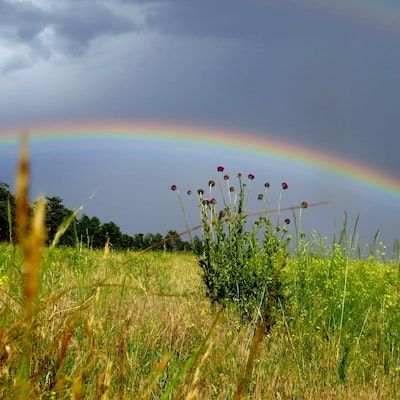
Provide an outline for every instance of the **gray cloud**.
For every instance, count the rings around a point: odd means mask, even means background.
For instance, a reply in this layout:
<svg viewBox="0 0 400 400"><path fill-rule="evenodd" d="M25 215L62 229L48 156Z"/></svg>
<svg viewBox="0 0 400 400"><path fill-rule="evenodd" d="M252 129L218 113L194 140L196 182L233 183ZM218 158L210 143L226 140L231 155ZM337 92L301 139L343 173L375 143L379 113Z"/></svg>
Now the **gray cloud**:
<svg viewBox="0 0 400 400"><path fill-rule="evenodd" d="M81 120L134 120L167 121L204 126L213 126L271 135L281 140L296 143L399 174L400 116L398 109L400 102L400 43L396 34L378 27L310 8L301 8L301 0L145 0L18 0L10 1L0 0L0 96L0 125L25 126L36 123ZM137 172L125 179L135 184L120 199L132 199L143 205L155 198L152 209L171 210L172 203L159 208L160 190L174 176L178 182L202 180L205 166L228 162L221 151L212 159L208 156L202 159L196 154L175 164L175 149L166 157L154 147L154 152L145 153L146 168L132 160L133 148L121 170ZM291 176L279 170L273 172L279 181L283 176L303 189L297 198L342 200L341 205L346 210L360 210L370 227L387 226L392 237L399 232L389 219L399 207L390 199L384 204L382 195L376 194L376 199L366 190L356 194L351 181L345 185L314 167L301 176L306 168L300 165ZM43 160L43 173L38 179L44 182L54 181L54 186L43 191L73 198L99 186L103 175L97 172L104 161L102 156L83 182L81 170L88 171L87 153L76 159L75 181L58 186L64 179L54 178L52 161ZM107 147L110 169L104 184L104 192L114 197L118 184L113 159L120 158ZM135 187L139 180L144 188L152 180L155 189L151 196L138 195ZM116 222L124 221L132 208L130 204L116 208L120 213ZM94 214L110 215L112 199L99 206ZM174 223L157 215L150 230L156 230L162 220L166 227ZM258 167L249 165L249 170L270 174L262 159ZM148 169L155 176L142 183L143 175L138 172ZM150 220L138 217L138 221L145 230ZM230 167L240 169L240 159ZM342 209L338 215L339 222L343 214Z"/></svg>
<svg viewBox="0 0 400 400"><path fill-rule="evenodd" d="M29 66L41 58L46 59L55 54L61 54L65 56L82 56L87 50L91 42L95 39L102 36L112 36L136 30L136 25L133 20L117 14L100 2L91 0L73 1L62 0L45 4L41 8L38 3L27 1L12 2L5 0L0 0L0 39L6 39L8 44L24 45L35 52L36 57L29 56L25 48L23 54L12 55L9 59L0 56L1 71L4 73Z"/></svg>
<svg viewBox="0 0 400 400"><path fill-rule="evenodd" d="M1 67L1 72L4 74L8 74L6 73L14 71L18 70L23 69L32 65L33 60L31 57L27 56L20 55L16 55L16 56L11 57L6 60Z"/></svg>

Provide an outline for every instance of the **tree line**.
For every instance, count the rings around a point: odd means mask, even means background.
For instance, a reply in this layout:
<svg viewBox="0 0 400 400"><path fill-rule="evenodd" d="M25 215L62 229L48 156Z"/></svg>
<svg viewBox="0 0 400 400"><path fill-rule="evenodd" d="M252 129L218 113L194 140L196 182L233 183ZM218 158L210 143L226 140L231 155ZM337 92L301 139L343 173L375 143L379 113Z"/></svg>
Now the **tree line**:
<svg viewBox="0 0 400 400"><path fill-rule="evenodd" d="M90 217L84 214L79 217L73 215L74 211L69 209L63 204L63 200L57 196L46 196L46 214L47 244L51 244L60 226L69 219L73 219L72 220L65 232L61 237L57 244L67 246L74 246L78 244L94 249L103 248L108 239L113 249L122 250L142 250L151 246L155 246L155 249L159 249L169 251L187 251L192 249L192 244L181 239L175 230L169 230L165 236L159 233L154 234L150 233L145 234L141 233L134 234L133 236L123 233L118 225L112 221L103 223L96 216ZM15 215L15 197L11 192L8 184L0 181L0 241L15 241L15 231L14 227ZM34 203L29 205L30 211L34 207ZM198 237L194 241L199 242Z"/></svg>

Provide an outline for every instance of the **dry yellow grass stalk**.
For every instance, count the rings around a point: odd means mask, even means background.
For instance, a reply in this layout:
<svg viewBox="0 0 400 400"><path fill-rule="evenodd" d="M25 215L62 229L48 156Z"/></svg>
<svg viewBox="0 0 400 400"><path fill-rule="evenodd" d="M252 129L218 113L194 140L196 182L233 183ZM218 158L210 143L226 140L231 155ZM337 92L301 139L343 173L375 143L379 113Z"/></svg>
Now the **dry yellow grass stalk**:
<svg viewBox="0 0 400 400"><path fill-rule="evenodd" d="M102 383L100 386L100 393L98 394L101 394L100 400L107 400L109 397L109 388L111 383L112 373L112 361L108 360L104 374L104 378Z"/></svg>
<svg viewBox="0 0 400 400"><path fill-rule="evenodd" d="M40 264L41 262L43 248L45 240L45 231L44 227L45 221L45 204L42 198L37 202L32 221L32 229L28 237L24 239L24 283L23 290L25 299L26 311L26 317L29 318L32 314L36 299L39 283Z"/></svg>
<svg viewBox="0 0 400 400"><path fill-rule="evenodd" d="M16 179L16 227L17 239L23 246L23 241L28 237L28 202L29 180L29 162L27 140L26 134L21 138L20 156Z"/></svg>
<svg viewBox="0 0 400 400"><path fill-rule="evenodd" d="M200 380L200 371L206 360L209 356L211 352L212 348L214 344L214 340L210 340L210 341L206 350L206 351L201 358L201 359L195 371L193 380L192 381L191 388L186 397L186 400L192 400L197 398L201 398L199 396L199 392L198 388Z"/></svg>
<svg viewBox="0 0 400 400"><path fill-rule="evenodd" d="M108 237L104 247L103 258L103 259L107 259L110 253L110 244L109 239Z"/></svg>
<svg viewBox="0 0 400 400"><path fill-rule="evenodd" d="M39 284L39 272L42 255L42 250L45 240L45 204L43 198L37 201L31 223L31 226L29 230L29 213L28 198L30 174L28 148L26 135L24 135L21 140L20 157L16 180L16 227L17 237L22 248L24 259L24 273L23 290L25 302L25 306L26 318L31 318Z"/></svg>

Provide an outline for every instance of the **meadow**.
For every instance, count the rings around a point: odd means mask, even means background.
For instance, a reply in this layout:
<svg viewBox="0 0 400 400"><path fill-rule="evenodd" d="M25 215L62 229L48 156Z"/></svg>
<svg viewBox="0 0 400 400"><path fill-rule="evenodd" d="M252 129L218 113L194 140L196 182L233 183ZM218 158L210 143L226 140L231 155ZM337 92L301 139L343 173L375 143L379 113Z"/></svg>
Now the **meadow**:
<svg viewBox="0 0 400 400"><path fill-rule="evenodd" d="M206 299L197 259L191 254L112 252L104 258L104 252L80 248L58 248L45 251L41 266L37 305L30 323L24 320L25 312L21 268L23 256L10 245L4 244L0 248L1 347L0 364L0 398L83 399L213 399L234 399L241 379L247 374L248 386L242 398L266 399L397 399L400 394L400 263L378 261L372 257L365 260L348 259L338 248L323 257L306 246L301 254L291 259L282 275L286 302L277 306L277 320L271 332L263 338L251 372L245 369L255 331L255 324L242 325L236 313L228 307L222 311ZM297 277L303 275L301 287Z"/></svg>
<svg viewBox="0 0 400 400"><path fill-rule="evenodd" d="M202 237L197 254L160 251L111 251L108 240L103 250L90 249L80 240L72 247L58 247L57 242L73 218L61 225L52 244L45 247L45 203L39 199L31 212L28 206L29 170L27 153L22 150L16 188L15 222L10 220L10 232L14 228L17 239L0 245L0 396L4 399L261 399L399 399L400 394L400 261L398 252L388 259L383 245L375 242L369 256L357 257L357 247L343 229L338 242L329 246L317 235L306 238L298 228L292 251L287 250L290 239L287 227L290 218L284 219L282 227L272 225L266 198L260 194L267 210L248 226L249 214L244 211L248 185L240 179L233 191L229 187L222 214L214 197L204 197L204 190L199 190ZM301 210L310 206L305 202L296 209ZM215 182L209 181L210 196ZM288 185L284 182L281 190L286 190Z"/></svg>

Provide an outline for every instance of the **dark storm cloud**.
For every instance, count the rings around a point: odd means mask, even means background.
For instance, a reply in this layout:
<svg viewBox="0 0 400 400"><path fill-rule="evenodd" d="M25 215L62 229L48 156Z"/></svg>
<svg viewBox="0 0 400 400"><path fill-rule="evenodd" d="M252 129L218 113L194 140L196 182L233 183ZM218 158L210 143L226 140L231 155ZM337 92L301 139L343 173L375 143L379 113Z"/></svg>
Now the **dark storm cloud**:
<svg viewBox="0 0 400 400"><path fill-rule="evenodd" d="M12 58L5 63L2 68L3 73L16 69L24 68L35 62L39 58L47 58L56 52L69 56L80 56L84 54L92 40L103 35L115 35L135 30L135 23L131 20L117 14L97 1L84 0L80 1L62 1L52 2L47 6L40 7L36 4L31 2L11 2L4 0L0 1L0 38L4 38L18 45L24 45L33 50L36 56L32 57L25 56Z"/></svg>
<svg viewBox="0 0 400 400"><path fill-rule="evenodd" d="M275 0L258 1L252 0L245 1L235 0L214 0L210 9L210 3L205 1L189 0L166 0L162 1L151 1L146 4L153 4L146 20L148 27L163 33L179 35L185 35L201 37L213 37L239 39L254 38L264 38L272 29L282 34L287 34L292 31L281 25L280 17L294 18L293 9L294 5L284 4ZM295 25L295 19L292 24Z"/></svg>

